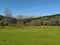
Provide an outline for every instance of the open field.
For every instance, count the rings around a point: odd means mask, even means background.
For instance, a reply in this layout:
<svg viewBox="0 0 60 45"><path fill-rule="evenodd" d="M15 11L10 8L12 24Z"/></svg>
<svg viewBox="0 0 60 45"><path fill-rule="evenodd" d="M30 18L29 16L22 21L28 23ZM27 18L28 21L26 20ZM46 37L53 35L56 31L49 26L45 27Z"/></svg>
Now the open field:
<svg viewBox="0 0 60 45"><path fill-rule="evenodd" d="M60 26L46 26L42 27L36 26L32 27L34 26L28 27L30 26L26 27L6 27L4 28L0 27L0 45L60 45Z"/></svg>

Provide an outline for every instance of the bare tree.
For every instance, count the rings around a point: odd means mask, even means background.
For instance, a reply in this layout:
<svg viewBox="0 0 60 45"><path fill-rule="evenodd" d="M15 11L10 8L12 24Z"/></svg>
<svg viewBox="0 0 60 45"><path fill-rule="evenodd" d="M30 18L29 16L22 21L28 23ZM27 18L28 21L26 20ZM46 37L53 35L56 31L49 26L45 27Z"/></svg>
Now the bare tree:
<svg viewBox="0 0 60 45"><path fill-rule="evenodd" d="M22 20L23 18L24 20L24 16L22 15L18 15L17 18L18 19Z"/></svg>
<svg viewBox="0 0 60 45"><path fill-rule="evenodd" d="M5 25L9 25L11 20L12 14L9 8L6 8L4 11L4 15L5 15L4 19L4 23Z"/></svg>
<svg viewBox="0 0 60 45"><path fill-rule="evenodd" d="M7 7L4 11L5 16L7 17L11 17L12 15L12 13L10 9L8 8Z"/></svg>
<svg viewBox="0 0 60 45"><path fill-rule="evenodd" d="M17 26L23 26L23 21L24 17L25 16L19 15L17 17Z"/></svg>

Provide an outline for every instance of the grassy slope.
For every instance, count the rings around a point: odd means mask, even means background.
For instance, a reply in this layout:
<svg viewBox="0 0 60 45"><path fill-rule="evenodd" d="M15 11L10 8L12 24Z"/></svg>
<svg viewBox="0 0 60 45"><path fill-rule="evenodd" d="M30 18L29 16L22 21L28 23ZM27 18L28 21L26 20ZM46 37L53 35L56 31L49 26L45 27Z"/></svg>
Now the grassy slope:
<svg viewBox="0 0 60 45"><path fill-rule="evenodd" d="M45 27L20 27L22 28L16 27L5 27L4 29L0 28L0 45L60 45L60 27L56 26L48 26L50 27L47 26Z"/></svg>

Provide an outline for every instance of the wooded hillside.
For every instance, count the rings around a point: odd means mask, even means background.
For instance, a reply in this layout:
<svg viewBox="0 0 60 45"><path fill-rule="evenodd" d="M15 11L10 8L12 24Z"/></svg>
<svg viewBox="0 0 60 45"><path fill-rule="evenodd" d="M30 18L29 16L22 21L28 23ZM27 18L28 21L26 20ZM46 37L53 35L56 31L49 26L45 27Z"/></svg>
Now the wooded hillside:
<svg viewBox="0 0 60 45"><path fill-rule="evenodd" d="M5 26L9 26L7 25L12 26L59 26L60 24L60 14L55 14L53 15L46 16L38 17L33 18L35 17L29 18L22 18L24 17L20 15L20 17L18 19L13 17L9 17L0 15L0 25L3 26L1 25Z"/></svg>

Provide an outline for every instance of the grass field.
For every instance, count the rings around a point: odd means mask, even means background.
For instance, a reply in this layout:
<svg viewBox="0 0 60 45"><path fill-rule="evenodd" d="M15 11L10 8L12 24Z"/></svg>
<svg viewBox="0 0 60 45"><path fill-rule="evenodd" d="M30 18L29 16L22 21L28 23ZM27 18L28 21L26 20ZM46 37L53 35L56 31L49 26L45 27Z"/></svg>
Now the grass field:
<svg viewBox="0 0 60 45"><path fill-rule="evenodd" d="M4 28L0 27L0 45L60 45L60 27L58 26L42 26L44 27L34 26L35 27L31 26L32 27L27 26L29 27L6 27Z"/></svg>

